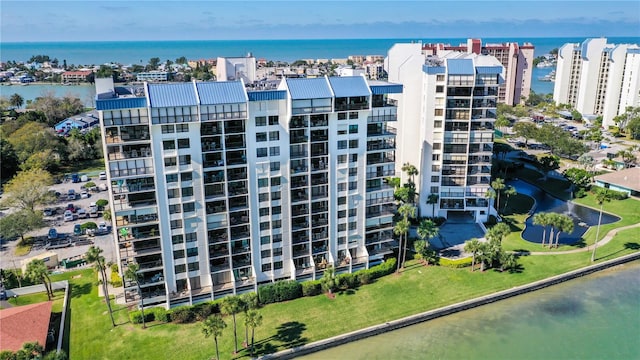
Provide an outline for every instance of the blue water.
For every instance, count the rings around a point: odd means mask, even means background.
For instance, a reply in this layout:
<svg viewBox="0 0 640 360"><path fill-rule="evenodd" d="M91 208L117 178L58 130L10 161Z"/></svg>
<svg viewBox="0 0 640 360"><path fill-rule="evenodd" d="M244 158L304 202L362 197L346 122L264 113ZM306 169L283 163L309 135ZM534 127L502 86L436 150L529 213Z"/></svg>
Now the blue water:
<svg viewBox="0 0 640 360"><path fill-rule="evenodd" d="M564 201L549 195L535 186L520 180L515 181L509 181L508 184L514 186L519 194L523 194L533 197L536 201L536 206L535 213L542 212L549 212L570 214L574 221L574 230L571 234L561 233L557 243L562 244L573 244L577 243L589 228L578 224L584 221L589 227L598 225L599 211L570 202ZM526 227L522 234L523 238L528 241L537 243L541 243L543 234L543 227L538 225L533 225L533 215L526 220ZM603 212L601 224L608 224L620 220L620 218ZM547 228L547 237L549 236Z"/></svg>

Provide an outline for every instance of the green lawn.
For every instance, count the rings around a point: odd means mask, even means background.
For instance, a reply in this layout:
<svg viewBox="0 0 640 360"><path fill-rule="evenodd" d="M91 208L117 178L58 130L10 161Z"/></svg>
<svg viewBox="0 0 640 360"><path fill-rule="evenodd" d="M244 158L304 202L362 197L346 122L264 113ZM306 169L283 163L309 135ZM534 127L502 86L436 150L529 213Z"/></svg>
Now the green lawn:
<svg viewBox="0 0 640 360"><path fill-rule="evenodd" d="M425 267L411 260L401 276L390 275L354 291L339 293L333 301L323 295L268 305L260 310L264 317L263 325L256 330L257 350L261 353L272 352L366 327L538 280L582 267L590 264L590 252L580 252L575 254L544 256L527 256L520 258L520 272L502 273L494 270L470 272L468 268L460 269L433 266ZM183 359L205 359L215 355L213 339L205 339L201 332L201 324L165 324L153 323L144 331L141 326L129 323L124 309L116 307L117 328L112 329L105 305L97 295L96 276L91 269L70 273L81 277L72 278L70 359L87 359L158 358L177 357ZM638 229L619 233L609 244L598 249L598 261L637 251L640 244L631 240L638 238ZM249 357L245 350L233 357L233 336L231 318L225 317L228 325L219 341L222 359ZM239 343L244 339L243 315L237 316Z"/></svg>
<svg viewBox="0 0 640 360"><path fill-rule="evenodd" d="M8 299L9 303L14 306L20 306L38 303L48 301L48 298L45 292L40 293L30 294ZM52 312L61 312L62 310L64 295L64 290L55 290L54 293Z"/></svg>
<svg viewBox="0 0 640 360"><path fill-rule="evenodd" d="M105 171L105 166L104 159L100 159L88 160L75 162L63 165L56 174L61 176L65 174L77 173L80 174L85 174L89 176L97 176L101 171Z"/></svg>

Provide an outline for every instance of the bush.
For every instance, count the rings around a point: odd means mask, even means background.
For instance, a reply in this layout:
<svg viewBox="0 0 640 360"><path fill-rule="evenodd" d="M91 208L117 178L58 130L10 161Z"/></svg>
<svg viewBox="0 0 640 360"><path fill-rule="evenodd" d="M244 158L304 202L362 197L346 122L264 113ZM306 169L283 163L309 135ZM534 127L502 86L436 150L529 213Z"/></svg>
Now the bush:
<svg viewBox="0 0 640 360"><path fill-rule="evenodd" d="M315 280L311 281L306 281L301 284L302 286L302 295L306 297L315 296L321 294L322 290L321 288L321 284L320 280Z"/></svg>
<svg viewBox="0 0 640 360"><path fill-rule="evenodd" d="M137 310L129 312L129 317L131 322L135 324L139 324L142 323L142 314L140 310Z"/></svg>
<svg viewBox="0 0 640 360"><path fill-rule="evenodd" d="M97 225L95 222L87 222L82 224L81 223L80 229L84 231L88 229L97 229L98 226ZM117 270L117 266L116 264L116 268Z"/></svg>
<svg viewBox="0 0 640 360"><path fill-rule="evenodd" d="M88 182L81 186L83 187L81 188L84 188L89 189L96 186L95 182L91 181Z"/></svg>
<svg viewBox="0 0 640 360"><path fill-rule="evenodd" d="M152 313L154 318L156 321L165 322L169 322L169 315L167 311L164 308L160 307L155 307L151 309L151 313Z"/></svg>
<svg viewBox="0 0 640 360"><path fill-rule="evenodd" d="M210 315L214 312L214 304L213 304L209 302L205 302L205 303L198 304L193 306L192 309L196 321L204 321Z"/></svg>
<svg viewBox="0 0 640 360"><path fill-rule="evenodd" d="M111 273L111 279L110 284L114 287L122 287L123 285L123 280L120 276L118 272L117 271Z"/></svg>
<svg viewBox="0 0 640 360"><path fill-rule="evenodd" d="M372 279L376 279L394 272L396 267L396 258L391 258L382 263L371 268L367 270Z"/></svg>
<svg viewBox="0 0 640 360"><path fill-rule="evenodd" d="M179 323L187 323L191 322L195 319L195 315L193 311L192 312L192 307L185 306L181 306L174 309L170 312L170 318L172 322Z"/></svg>
<svg viewBox="0 0 640 360"><path fill-rule="evenodd" d="M108 205L108 201L105 199L100 199L96 201L96 205L101 209L107 206Z"/></svg>
<svg viewBox="0 0 640 360"><path fill-rule="evenodd" d="M446 258L440 258L439 265L442 266L453 268L462 268L466 267L471 266L472 262L472 258L467 257L467 258L453 260Z"/></svg>
<svg viewBox="0 0 640 360"><path fill-rule="evenodd" d="M258 288L258 296L260 304L266 304L290 300L298 298L302 296L302 287L299 282L292 280L285 281L279 281L273 284L263 286Z"/></svg>
<svg viewBox="0 0 640 360"><path fill-rule="evenodd" d="M367 270L365 270L357 273L357 278L359 282L361 285L365 285L371 283L371 277Z"/></svg>
<svg viewBox="0 0 640 360"><path fill-rule="evenodd" d="M348 289L352 289L357 288L359 284L358 275L355 273L347 273L345 274L337 275L336 280L338 288L345 290Z"/></svg>

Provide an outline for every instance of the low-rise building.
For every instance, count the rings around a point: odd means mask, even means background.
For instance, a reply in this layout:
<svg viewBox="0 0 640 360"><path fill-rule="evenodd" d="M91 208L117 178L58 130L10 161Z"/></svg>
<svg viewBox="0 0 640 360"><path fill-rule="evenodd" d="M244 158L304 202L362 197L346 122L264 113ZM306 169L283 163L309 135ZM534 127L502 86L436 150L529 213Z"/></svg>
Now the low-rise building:
<svg viewBox="0 0 640 360"><path fill-rule="evenodd" d="M93 72L90 70L83 70L81 71L65 71L61 76L63 84L64 83L74 83L85 82L89 81L89 77Z"/></svg>
<svg viewBox="0 0 640 360"><path fill-rule="evenodd" d="M595 182L597 186L609 189L626 193L631 196L640 196L640 167L635 167L600 175L595 177Z"/></svg>

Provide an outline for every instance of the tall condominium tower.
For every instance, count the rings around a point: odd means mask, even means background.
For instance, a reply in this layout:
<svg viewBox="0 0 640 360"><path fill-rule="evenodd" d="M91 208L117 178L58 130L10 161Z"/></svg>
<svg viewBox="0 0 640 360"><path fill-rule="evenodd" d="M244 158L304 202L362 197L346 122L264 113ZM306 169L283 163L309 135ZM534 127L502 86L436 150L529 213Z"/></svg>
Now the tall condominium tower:
<svg viewBox="0 0 640 360"><path fill-rule="evenodd" d="M498 90L498 102L513 105L521 103L523 98L528 98L531 91L531 81L533 66L534 51L535 47L530 43L525 43L521 45L513 42L497 43L487 43L483 45L481 39L468 39L466 44L462 44L455 46L440 43L436 44L424 44L422 49L425 55L437 55L443 51L454 51L494 56L504 66L504 81L500 86Z"/></svg>
<svg viewBox="0 0 640 360"><path fill-rule="evenodd" d="M409 163L417 167L419 171L416 183L419 196L418 204L421 216L459 216L479 222L486 220L491 209L485 194L490 187L492 150L498 90L503 80L504 67L494 56L452 51L440 51L438 55L424 55L421 44L395 44L389 51L385 61L390 81L404 85L403 100L398 109L397 159L396 170L400 171L402 164ZM434 204L426 203L431 195L438 200Z"/></svg>
<svg viewBox="0 0 640 360"><path fill-rule="evenodd" d="M277 88L258 91L248 90L242 80L236 81L148 84L135 96L114 86L110 79L97 79L96 107L99 111L110 187L110 204L119 266L122 272L132 263L139 264L141 292L130 282L125 281L126 301L138 301L141 295L146 305L178 306L256 290L259 285L282 279L306 280L320 278L327 266L334 265L338 273L359 270L377 263L396 246L392 237L393 191L382 180L395 172L395 129L387 124L397 121L397 103L390 95L398 96L403 90L401 85L379 82L367 82L363 76L282 80Z"/></svg>
<svg viewBox="0 0 640 360"><path fill-rule="evenodd" d="M627 106L640 106L640 47L636 44L607 44L607 38L586 39L582 44L574 43L568 43L559 48L553 98L556 103L569 104L583 115L594 115L603 117L603 127L614 125L613 118L625 112Z"/></svg>

